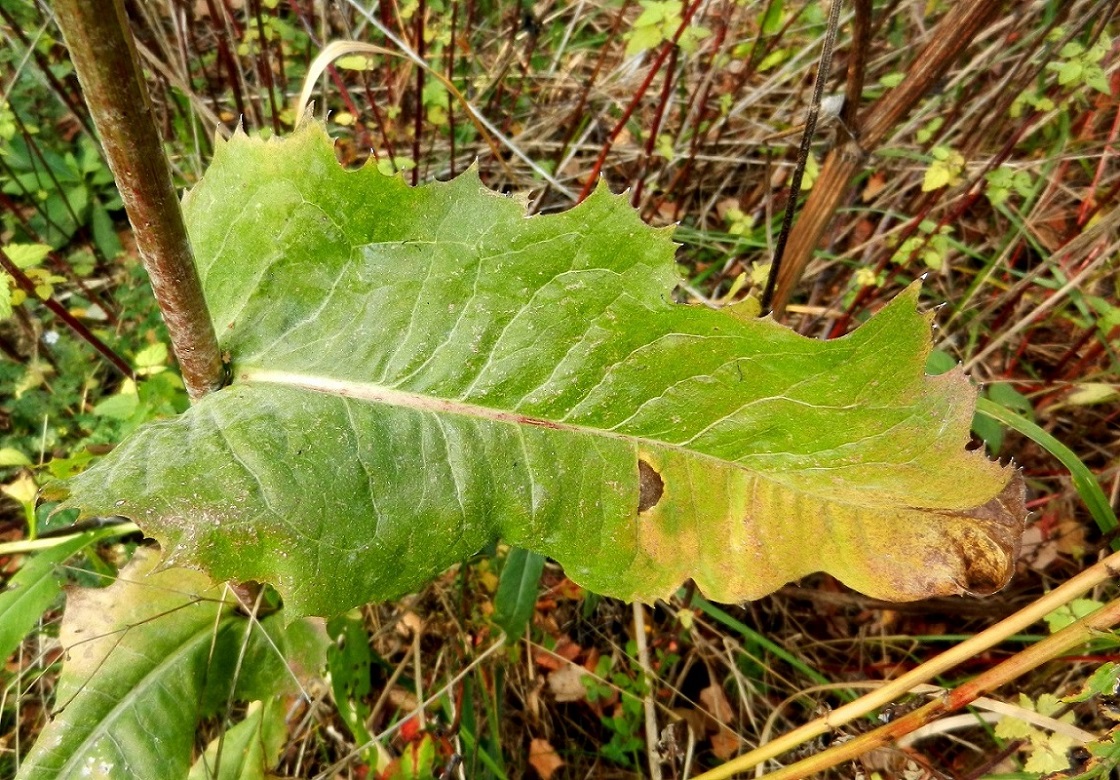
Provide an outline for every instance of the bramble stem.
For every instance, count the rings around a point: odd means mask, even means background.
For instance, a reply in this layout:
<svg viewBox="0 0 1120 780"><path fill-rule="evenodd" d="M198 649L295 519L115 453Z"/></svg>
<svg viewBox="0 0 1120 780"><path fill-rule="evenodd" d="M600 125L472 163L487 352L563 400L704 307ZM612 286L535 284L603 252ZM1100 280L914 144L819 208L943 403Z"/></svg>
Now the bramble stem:
<svg viewBox="0 0 1120 780"><path fill-rule="evenodd" d="M191 399L196 400L221 386L223 367L215 333L209 316L159 132L155 124L122 0L57 0L54 4L57 19L133 229L140 256L147 270Z"/></svg>
<svg viewBox="0 0 1120 780"><path fill-rule="evenodd" d="M126 361L93 333L79 320L57 301L49 297L41 300L42 304L65 324L80 338L89 344L126 378L136 379L135 373ZM39 299L35 284L10 258L0 247L0 269L7 273L27 295L29 299Z"/></svg>
<svg viewBox="0 0 1120 780"><path fill-rule="evenodd" d="M1001 0L977 0L971 3L958 3L949 10L929 36L929 41L915 59L902 83L888 92L859 116L857 121L859 136L837 146L829 152L813 187L790 234L783 265L778 275L771 305L775 316L780 318L795 288L834 215L847 195L851 181L862 168L867 154L875 150L887 137L889 133L922 99L1002 8ZM846 105L846 122L856 115L857 106Z"/></svg>

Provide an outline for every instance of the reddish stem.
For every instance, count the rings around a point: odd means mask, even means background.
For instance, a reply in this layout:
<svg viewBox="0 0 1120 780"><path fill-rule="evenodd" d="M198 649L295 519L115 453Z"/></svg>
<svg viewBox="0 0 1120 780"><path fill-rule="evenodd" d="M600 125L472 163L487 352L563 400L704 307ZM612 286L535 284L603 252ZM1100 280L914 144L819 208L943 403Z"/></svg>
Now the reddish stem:
<svg viewBox="0 0 1120 780"><path fill-rule="evenodd" d="M159 132L156 128L122 0L56 0L55 11L93 119L133 228L139 254L146 267L190 396L194 401L221 386L224 371L214 330L208 311Z"/></svg>
<svg viewBox="0 0 1120 780"><path fill-rule="evenodd" d="M40 299L36 290L36 285L9 257L0 247L0 267L13 278L19 287L26 292L29 298L40 300L50 311L70 328L80 338L88 343L125 377L135 379L135 375L129 364L95 335L63 306L52 298Z"/></svg>
<svg viewBox="0 0 1120 780"><path fill-rule="evenodd" d="M684 10L681 22L671 39L664 44L624 112L610 132L600 151L599 155L576 201L581 202L588 197L596 184L606 159L615 141L643 99L647 90L666 59L688 26L692 17L701 5L702 0L696 0Z"/></svg>

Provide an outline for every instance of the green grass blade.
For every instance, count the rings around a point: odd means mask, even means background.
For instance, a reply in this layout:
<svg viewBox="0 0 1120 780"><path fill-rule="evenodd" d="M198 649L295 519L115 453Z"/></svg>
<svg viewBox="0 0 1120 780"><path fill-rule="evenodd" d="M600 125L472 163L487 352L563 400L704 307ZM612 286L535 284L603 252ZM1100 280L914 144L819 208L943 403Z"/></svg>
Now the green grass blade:
<svg viewBox="0 0 1120 780"><path fill-rule="evenodd" d="M540 579L546 558L542 555L517 547L510 549L501 573L498 589L495 599L495 614L494 621L505 630L508 636L514 639L523 634L532 617L536 603Z"/></svg>
<svg viewBox="0 0 1120 780"><path fill-rule="evenodd" d="M977 413L1001 423L1034 441L1060 461L1070 472L1075 488L1092 515L1102 533L1108 534L1120 526L1115 513L1094 475L1075 453L1050 434L1034 423L996 403L984 398L978 398L976 408ZM1113 540L1113 550L1120 549L1120 540Z"/></svg>

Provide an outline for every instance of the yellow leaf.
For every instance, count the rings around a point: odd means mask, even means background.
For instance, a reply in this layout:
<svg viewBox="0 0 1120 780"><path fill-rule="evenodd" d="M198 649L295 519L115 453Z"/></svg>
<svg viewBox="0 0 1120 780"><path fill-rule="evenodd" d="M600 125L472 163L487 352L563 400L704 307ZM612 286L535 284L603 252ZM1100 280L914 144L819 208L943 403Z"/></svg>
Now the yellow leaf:
<svg viewBox="0 0 1120 780"><path fill-rule="evenodd" d="M948 170L943 162L933 162L925 172L921 189L925 192L933 191L941 188L949 184L951 178Z"/></svg>
<svg viewBox="0 0 1120 780"><path fill-rule="evenodd" d="M28 472L23 472L11 483L0 487L0 491L25 506L34 504L38 492L38 488L32 476Z"/></svg>

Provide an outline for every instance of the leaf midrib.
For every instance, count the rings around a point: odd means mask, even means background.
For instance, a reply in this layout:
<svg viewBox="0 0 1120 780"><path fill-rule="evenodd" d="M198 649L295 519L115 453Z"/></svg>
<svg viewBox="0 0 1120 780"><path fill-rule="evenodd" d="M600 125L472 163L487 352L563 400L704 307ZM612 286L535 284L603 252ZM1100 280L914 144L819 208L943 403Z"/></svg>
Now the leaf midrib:
<svg viewBox="0 0 1120 780"><path fill-rule="evenodd" d="M757 474L761 473L744 467L737 463L706 454L679 444L592 427L557 421L505 410L399 390L381 385L334 379L329 377L266 369L245 368L237 370L238 383L276 384L346 398L440 414L450 414L497 422L531 426L611 439L673 450L721 464L729 464Z"/></svg>
<svg viewBox="0 0 1120 780"><path fill-rule="evenodd" d="M652 449L668 450L724 467L731 466L753 476L779 485L798 494L836 505L863 506L863 497L858 495L849 500L839 497L834 490L822 491L791 483L783 474L794 475L800 470L792 468L784 472L773 470L765 471L689 448L686 444L671 443L660 440L565 422L428 395L404 391L378 384L336 379L328 376L250 367L243 367L236 370L237 384L271 384L389 406L407 408L434 414L449 414L496 422L537 427L614 440Z"/></svg>

